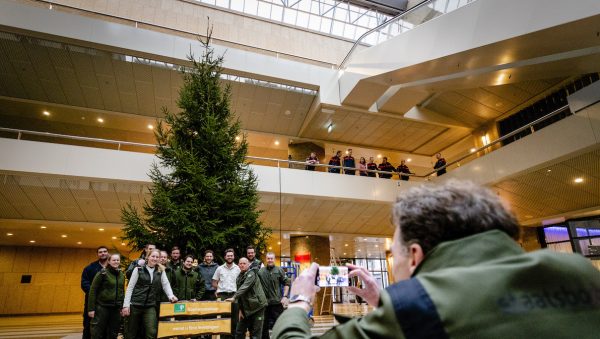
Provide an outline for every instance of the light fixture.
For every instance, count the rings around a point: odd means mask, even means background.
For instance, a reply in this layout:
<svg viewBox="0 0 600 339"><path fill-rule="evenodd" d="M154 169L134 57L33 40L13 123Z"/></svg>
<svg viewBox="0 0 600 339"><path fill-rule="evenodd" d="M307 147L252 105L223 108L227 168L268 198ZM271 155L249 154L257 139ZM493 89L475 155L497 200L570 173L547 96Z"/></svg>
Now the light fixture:
<svg viewBox="0 0 600 339"><path fill-rule="evenodd" d="M347 247L349 245L347 243L343 246Z"/></svg>
<svg viewBox="0 0 600 339"><path fill-rule="evenodd" d="M287 110L283 113L287 116L291 115L291 111L289 110Z"/></svg>
<svg viewBox="0 0 600 339"><path fill-rule="evenodd" d="M376 243L375 247L378 248L378 245Z"/></svg>
<svg viewBox="0 0 600 339"><path fill-rule="evenodd" d="M346 149L345 154L348 155L349 153L348 149L347 151Z"/></svg>
<svg viewBox="0 0 600 339"><path fill-rule="evenodd" d="M548 168L547 172L551 172L553 170L549 169Z"/></svg>
<svg viewBox="0 0 600 339"><path fill-rule="evenodd" d="M151 130L155 127L151 124L148 124L147 127L147 128Z"/></svg>
<svg viewBox="0 0 600 339"><path fill-rule="evenodd" d="M330 133L331 133L333 126L331 123L327 126L327 132Z"/></svg>
<svg viewBox="0 0 600 339"><path fill-rule="evenodd" d="M80 241L76 243L79 245L81 245L83 243Z"/></svg>
<svg viewBox="0 0 600 339"><path fill-rule="evenodd" d="M272 247L270 246L269 245L268 250L272 250Z"/></svg>
<svg viewBox="0 0 600 339"><path fill-rule="evenodd" d="M573 182L577 183L581 183L585 180L584 179L580 177L573 180L575 181Z"/></svg>
<svg viewBox="0 0 600 339"><path fill-rule="evenodd" d="M382 156L383 155L379 154L378 153L377 158L382 158Z"/></svg>
<svg viewBox="0 0 600 339"><path fill-rule="evenodd" d="M413 160L411 158L407 158L406 160L407 162L411 162Z"/></svg>
<svg viewBox="0 0 600 339"><path fill-rule="evenodd" d="M361 249L358 249L358 252L361 252Z"/></svg>
<svg viewBox="0 0 600 339"><path fill-rule="evenodd" d="M102 118L97 118L97 122L102 123L104 122L104 119Z"/></svg>
<svg viewBox="0 0 600 339"><path fill-rule="evenodd" d="M98 230L102 232L103 230L104 232L104 228L99 228Z"/></svg>
<svg viewBox="0 0 600 339"><path fill-rule="evenodd" d="M46 111L43 111L43 115L46 116L50 116L50 112Z"/></svg>
<svg viewBox="0 0 600 339"><path fill-rule="evenodd" d="M280 143L278 140L275 140L274 143L277 147Z"/></svg>
<svg viewBox="0 0 600 339"><path fill-rule="evenodd" d="M13 233L6 233L7 236L13 236Z"/></svg>
<svg viewBox="0 0 600 339"><path fill-rule="evenodd" d="M365 238L362 240L366 241L369 239Z"/></svg>
<svg viewBox="0 0 600 339"><path fill-rule="evenodd" d="M471 148L470 151L470 153L473 153L477 150L475 148Z"/></svg>
<svg viewBox="0 0 600 339"><path fill-rule="evenodd" d="M60 236L63 238L67 238L67 236L68 235L64 234Z"/></svg>
<svg viewBox="0 0 600 339"><path fill-rule="evenodd" d="M39 227L42 229L46 229L47 227L43 225Z"/></svg>
<svg viewBox="0 0 600 339"><path fill-rule="evenodd" d="M112 239L115 240L118 238L115 236L113 236Z"/></svg>
<svg viewBox="0 0 600 339"><path fill-rule="evenodd" d="M33 240L28 241L31 243L35 243L37 241Z"/></svg>
<svg viewBox="0 0 600 339"><path fill-rule="evenodd" d="M281 242L279 241L276 243L279 245L281 245Z"/></svg>
<svg viewBox="0 0 600 339"><path fill-rule="evenodd" d="M346 255L345 251L343 254L344 255Z"/></svg>
<svg viewBox="0 0 600 339"><path fill-rule="evenodd" d="M236 136L235 139L236 141L240 141L241 140L240 136Z"/></svg>
<svg viewBox="0 0 600 339"><path fill-rule="evenodd" d="M127 245L123 242L123 243L120 244L123 246Z"/></svg>

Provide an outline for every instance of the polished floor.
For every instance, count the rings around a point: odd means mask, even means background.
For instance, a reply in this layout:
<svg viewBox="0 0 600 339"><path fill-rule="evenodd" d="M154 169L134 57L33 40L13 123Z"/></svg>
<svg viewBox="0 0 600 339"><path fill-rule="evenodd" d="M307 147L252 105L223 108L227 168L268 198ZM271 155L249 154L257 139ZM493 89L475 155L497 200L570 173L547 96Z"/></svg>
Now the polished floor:
<svg viewBox="0 0 600 339"><path fill-rule="evenodd" d="M0 317L0 339L18 338L23 339L28 338L61 339L77 339L81 338L82 328L82 324L81 314L70 314L66 315L23 316L7 317ZM316 316L314 325L312 328L313 335L320 335L335 325L333 316Z"/></svg>

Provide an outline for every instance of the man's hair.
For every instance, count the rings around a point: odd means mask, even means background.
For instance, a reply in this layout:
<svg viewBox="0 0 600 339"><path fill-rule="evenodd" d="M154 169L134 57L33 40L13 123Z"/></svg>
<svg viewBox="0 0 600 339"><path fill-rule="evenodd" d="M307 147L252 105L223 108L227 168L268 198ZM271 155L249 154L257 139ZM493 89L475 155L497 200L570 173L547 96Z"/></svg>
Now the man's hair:
<svg viewBox="0 0 600 339"><path fill-rule="evenodd" d="M106 249L108 252L108 247L104 246L100 246L99 247L98 246L96 250L97 252L101 249Z"/></svg>
<svg viewBox="0 0 600 339"><path fill-rule="evenodd" d="M181 249L177 246L173 246L175 247L172 247L171 252L176 251L174 250L179 250Z"/></svg>
<svg viewBox="0 0 600 339"><path fill-rule="evenodd" d="M394 226L399 227L400 239L403 244L418 243L426 253L442 242L454 240L491 230L499 230L504 232L514 239L519 239L519 228L515 217L508 211L499 198L492 191L469 182L450 180L444 185L424 185L411 188L398 197L393 207L392 215Z"/></svg>
<svg viewBox="0 0 600 339"><path fill-rule="evenodd" d="M229 248L224 251L224 255L228 255L226 254L230 252L233 253L235 256L235 251L231 248Z"/></svg>
<svg viewBox="0 0 600 339"><path fill-rule="evenodd" d="M272 255L272 256L276 257L275 253L273 252L267 252L265 257L268 256Z"/></svg>
<svg viewBox="0 0 600 339"><path fill-rule="evenodd" d="M243 259L249 262L249 259L245 257L242 257L238 259L238 263L241 262L242 258Z"/></svg>
<svg viewBox="0 0 600 339"><path fill-rule="evenodd" d="M194 258L194 256L190 254L189 254L185 256L183 261L185 261L189 258L191 258L193 262Z"/></svg>
<svg viewBox="0 0 600 339"><path fill-rule="evenodd" d="M150 245L151 246L155 246L155 244L153 243L149 243L145 245L144 249L148 249Z"/></svg>
<svg viewBox="0 0 600 339"><path fill-rule="evenodd" d="M162 255L163 253L167 255L168 257L168 252L165 250L160 250L160 254Z"/></svg>
<svg viewBox="0 0 600 339"><path fill-rule="evenodd" d="M251 249L254 250L255 250L254 246L250 245L248 247L247 245L246 251Z"/></svg>
<svg viewBox="0 0 600 339"><path fill-rule="evenodd" d="M210 253L211 254L214 256L214 252L211 250L207 250L204 252L204 256L205 256Z"/></svg>

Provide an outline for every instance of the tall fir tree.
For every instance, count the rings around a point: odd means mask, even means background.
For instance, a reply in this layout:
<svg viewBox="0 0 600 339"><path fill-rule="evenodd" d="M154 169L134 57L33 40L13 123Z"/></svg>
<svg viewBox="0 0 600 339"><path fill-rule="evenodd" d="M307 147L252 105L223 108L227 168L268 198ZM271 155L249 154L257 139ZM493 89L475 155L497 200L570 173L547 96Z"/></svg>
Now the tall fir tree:
<svg viewBox="0 0 600 339"><path fill-rule="evenodd" d="M157 154L161 166L154 163L149 174L153 184L150 189L151 201L144 201L143 214L129 203L122 210L124 238L135 249L141 250L146 243L154 243L160 248L168 249L178 245L184 253L201 254L206 248L214 251L220 257L226 248L234 248L238 256L245 253L246 246L253 245L263 254L271 230L262 226L257 208L258 198L255 175L244 161L248 148L245 135L238 141L240 134L240 124L230 109L230 87L222 84L221 80L223 56L214 56L209 32L205 41L200 41L204 51L200 59L190 55L192 66L183 72L184 82L177 105L181 110L177 115L163 107L164 119L168 127L159 122L155 132L158 145Z"/></svg>

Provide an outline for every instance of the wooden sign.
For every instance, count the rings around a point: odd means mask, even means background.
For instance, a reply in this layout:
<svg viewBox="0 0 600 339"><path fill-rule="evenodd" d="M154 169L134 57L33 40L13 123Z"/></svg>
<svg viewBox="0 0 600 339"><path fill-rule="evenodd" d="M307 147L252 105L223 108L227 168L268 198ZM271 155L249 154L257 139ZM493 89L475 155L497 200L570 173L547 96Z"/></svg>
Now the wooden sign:
<svg viewBox="0 0 600 339"><path fill-rule="evenodd" d="M192 316L203 316L212 315L231 314L231 302L213 301L207 301L189 302L185 302L171 303L161 303L160 308L160 317Z"/></svg>
<svg viewBox="0 0 600 339"><path fill-rule="evenodd" d="M231 328L231 319L227 318L222 319L197 320L177 321L159 321L158 326L158 338L182 336L193 336L203 334L230 334Z"/></svg>

